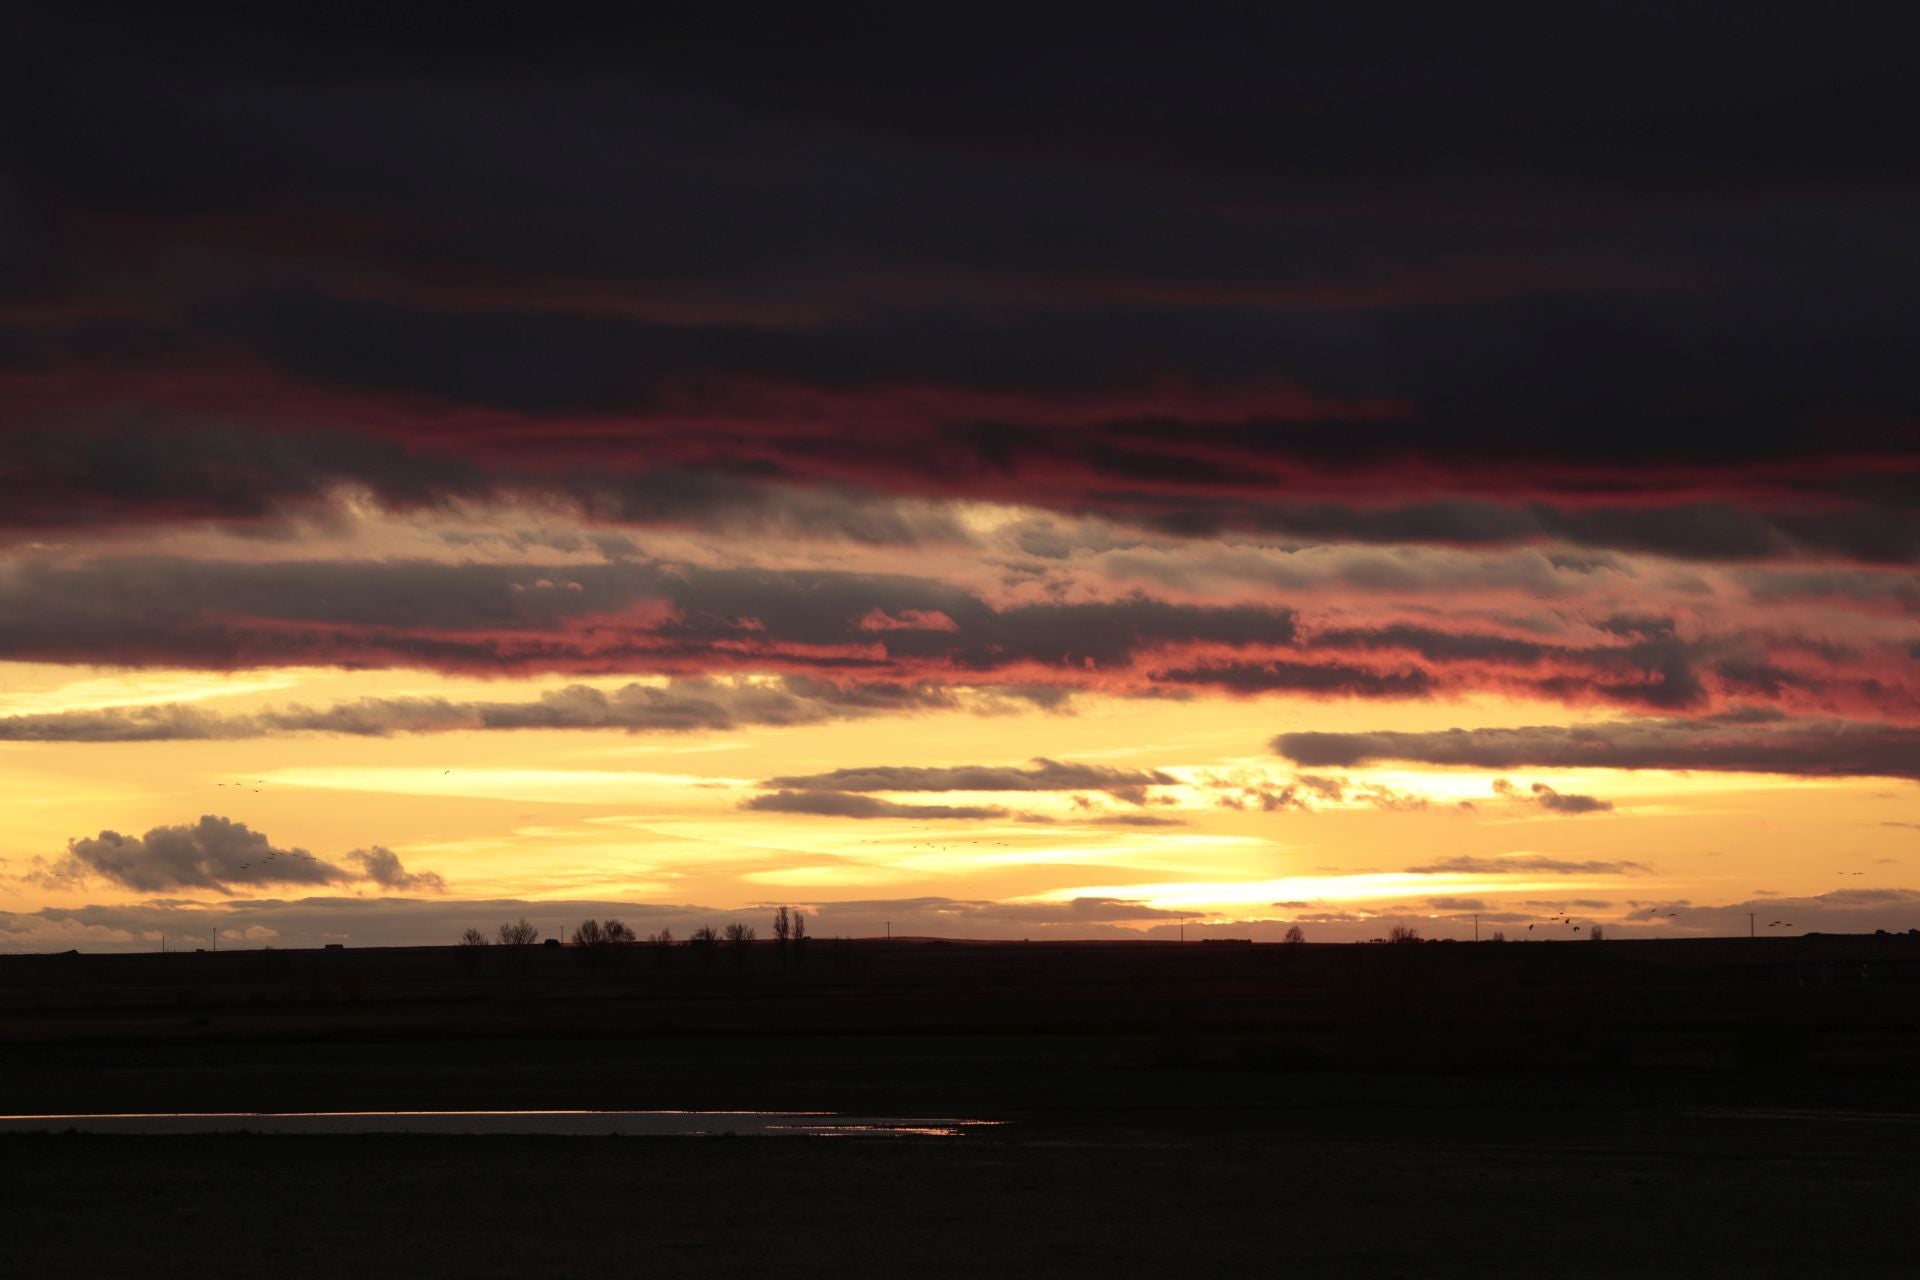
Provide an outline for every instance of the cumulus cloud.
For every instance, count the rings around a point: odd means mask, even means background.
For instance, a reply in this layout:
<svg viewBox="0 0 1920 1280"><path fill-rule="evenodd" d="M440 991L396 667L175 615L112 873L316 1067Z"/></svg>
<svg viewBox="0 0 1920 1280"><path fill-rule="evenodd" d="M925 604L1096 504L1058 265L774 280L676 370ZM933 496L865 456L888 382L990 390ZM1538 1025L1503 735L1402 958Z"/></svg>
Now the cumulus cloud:
<svg viewBox="0 0 1920 1280"><path fill-rule="evenodd" d="M347 855L345 860L359 868L362 878L383 889L401 891L418 891L436 893L446 893L447 885L443 877L433 872L408 873L398 856L389 849L377 845L366 849L353 851Z"/></svg>
<svg viewBox="0 0 1920 1280"><path fill-rule="evenodd" d="M261 832L222 816L204 814L196 823L154 827L138 838L109 830L69 841L66 854L55 860L38 860L29 878L42 885L71 885L97 879L136 891L161 893L204 889L223 894L261 887L342 885L362 881L387 889L417 889L443 893L446 882L434 872L408 874L393 851L380 846L353 852L345 860L358 871L324 860L301 848L276 846Z"/></svg>
<svg viewBox="0 0 1920 1280"><path fill-rule="evenodd" d="M101 878L133 890L156 892L199 888L230 894L236 887L282 884L324 885L350 882L352 874L299 848L274 846L264 834L221 816L203 815L196 824L155 827L137 838L109 830L68 842L67 855L45 873L59 879Z"/></svg>

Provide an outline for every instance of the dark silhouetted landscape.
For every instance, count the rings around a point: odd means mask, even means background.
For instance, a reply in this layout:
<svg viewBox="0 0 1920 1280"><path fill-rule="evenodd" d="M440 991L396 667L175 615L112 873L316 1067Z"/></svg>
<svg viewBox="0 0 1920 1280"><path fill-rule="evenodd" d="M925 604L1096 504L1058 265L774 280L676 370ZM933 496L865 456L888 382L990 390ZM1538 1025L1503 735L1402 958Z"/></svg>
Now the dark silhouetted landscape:
<svg viewBox="0 0 1920 1280"><path fill-rule="evenodd" d="M781 1253L847 1275L978 1274L1147 1275L1187 1267L1264 1267L1277 1249L1343 1273L1479 1274L1491 1264L1574 1248L1579 1272L1891 1274L1906 1265L1904 1215L1920 1166L1911 1084L1920 1061L1920 936L1887 935L1607 943L1239 944L1028 944L819 938L706 955L699 946L503 947L0 957L0 1085L11 1113L440 1110L801 1110L1002 1121L949 1138L609 1138L0 1136L11 1203L6 1254L38 1268L85 1255L113 1270L188 1275L203 1266L330 1275L346 1250L368 1274L586 1273L645 1253L651 1273L692 1275ZM102 1211L121 1221L109 1249L96 1229Z"/></svg>

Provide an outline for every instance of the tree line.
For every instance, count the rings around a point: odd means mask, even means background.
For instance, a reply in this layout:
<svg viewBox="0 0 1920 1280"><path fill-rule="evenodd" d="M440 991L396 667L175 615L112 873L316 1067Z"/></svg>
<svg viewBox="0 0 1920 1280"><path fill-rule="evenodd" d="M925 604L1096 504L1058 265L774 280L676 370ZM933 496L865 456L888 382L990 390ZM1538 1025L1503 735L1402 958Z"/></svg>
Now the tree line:
<svg viewBox="0 0 1920 1280"><path fill-rule="evenodd" d="M597 968L602 961L642 942L635 930L617 918L596 919L589 917L575 926L566 942ZM740 959L759 936L755 927L742 921L733 921L718 930L709 925L699 927L682 943L666 926L643 940L653 947L683 946L709 952L724 945ZM495 944L523 951L541 942L540 930L523 917L516 921L501 923L492 938L475 926L465 929L459 940L460 947L477 949ZM781 904L772 918L772 935L784 956L787 948L806 942L808 935L806 916L801 910ZM559 945L559 940L549 940L547 946Z"/></svg>

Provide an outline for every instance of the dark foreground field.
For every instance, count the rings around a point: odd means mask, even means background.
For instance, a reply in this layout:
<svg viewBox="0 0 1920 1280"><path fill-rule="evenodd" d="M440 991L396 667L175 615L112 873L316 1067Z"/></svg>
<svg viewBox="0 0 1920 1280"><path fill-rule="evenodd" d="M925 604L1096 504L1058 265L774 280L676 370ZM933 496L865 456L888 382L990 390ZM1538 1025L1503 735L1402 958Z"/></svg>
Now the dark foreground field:
<svg viewBox="0 0 1920 1280"><path fill-rule="evenodd" d="M1400 1112L1388 1105L1351 1117L1219 1116L1203 1127L1120 1121L1057 1129L1046 1126L954 1141L771 1139L126 1138L16 1137L0 1143L0 1247L14 1276L332 1276L713 1275L771 1270L788 1274L1152 1276L1204 1274L1443 1275L1914 1275L1913 1196L1920 1183L1916 1126L1842 1120L1691 1117L1652 1113Z"/></svg>
<svg viewBox="0 0 1920 1280"><path fill-rule="evenodd" d="M804 1108L1003 1119L1005 1126L956 1139L112 1138L57 1134L0 1138L0 1255L13 1275L672 1275L769 1268L801 1275L1165 1275L1198 1269L1348 1275L1913 1275L1920 1262L1911 1220L1920 1174L1914 1050L1920 1042L1920 945L1888 937L1701 944L1296 948L842 948L719 959L492 955L470 974L455 951L0 958L0 1112L468 1108Z"/></svg>

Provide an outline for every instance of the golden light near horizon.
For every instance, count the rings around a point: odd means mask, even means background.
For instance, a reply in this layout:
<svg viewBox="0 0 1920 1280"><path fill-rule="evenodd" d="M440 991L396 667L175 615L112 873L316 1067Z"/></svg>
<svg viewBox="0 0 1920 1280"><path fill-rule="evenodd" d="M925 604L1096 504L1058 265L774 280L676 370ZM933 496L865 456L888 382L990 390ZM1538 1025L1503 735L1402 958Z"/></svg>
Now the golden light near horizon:
<svg viewBox="0 0 1920 1280"><path fill-rule="evenodd" d="M1111 900L1100 928L1153 932L1173 911L1219 927L1270 931L1306 917L1317 934L1368 936L1396 918L1457 932L1473 911L1523 917L1571 909L1597 920L1624 921L1644 904L1736 902L1756 891L1810 898L1837 888L1804 862L1799 842L1863 805L1901 813L1901 793L1876 780L1646 770L1363 767L1318 773L1248 749L1282 724L1295 729L1349 725L1360 709L1340 704L1262 700L1150 703L1083 695L1070 713L954 710L787 726L667 733L564 729L365 736L313 733L264 740L0 746L0 760L29 758L54 770L7 770L6 826L16 849L26 834L40 857L8 858L5 909L142 901L144 895L48 877L67 841L105 828L131 833L216 812L328 858L375 844L444 879L450 899L564 901L643 899L723 912L774 899L923 901L943 927L973 927L932 905L944 899L1056 909L1068 929L1076 901ZM53 681L54 672L13 670L7 715L46 714L131 705L118 699L241 711L318 702L345 683L368 697L502 700L499 682L446 680L425 672L389 672L364 685L327 670L248 679L148 671ZM1155 780L1137 792L872 789L859 794L902 815L871 818L753 811L748 803L779 789L772 780L904 758L916 768L974 765L1021 769L1037 758L1151 772ZM1900 883L1900 826L1855 829L1848 890ZM1514 723L1540 708L1487 702L1427 709L1429 723ZM1611 807L1567 819L1532 802L1535 783L1564 795L1601 795ZM211 900L257 904L287 900L287 885L228 886ZM928 803L968 817L918 817ZM380 886L343 884L331 891L365 896ZM516 696L579 684L544 680ZM630 682L589 681L609 692Z"/></svg>

